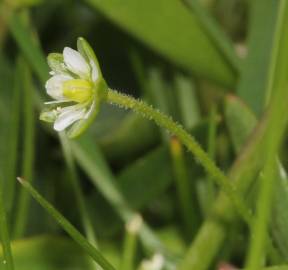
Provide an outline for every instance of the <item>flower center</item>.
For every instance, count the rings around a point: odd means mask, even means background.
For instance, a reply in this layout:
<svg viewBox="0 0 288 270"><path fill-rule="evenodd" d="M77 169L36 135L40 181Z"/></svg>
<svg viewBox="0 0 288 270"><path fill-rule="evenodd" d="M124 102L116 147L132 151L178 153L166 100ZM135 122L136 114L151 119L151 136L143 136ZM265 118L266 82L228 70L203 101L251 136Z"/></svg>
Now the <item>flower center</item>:
<svg viewBox="0 0 288 270"><path fill-rule="evenodd" d="M93 87L91 83L89 81L80 79L74 79L63 82L63 95L73 101L80 103L87 101L92 95L92 91Z"/></svg>

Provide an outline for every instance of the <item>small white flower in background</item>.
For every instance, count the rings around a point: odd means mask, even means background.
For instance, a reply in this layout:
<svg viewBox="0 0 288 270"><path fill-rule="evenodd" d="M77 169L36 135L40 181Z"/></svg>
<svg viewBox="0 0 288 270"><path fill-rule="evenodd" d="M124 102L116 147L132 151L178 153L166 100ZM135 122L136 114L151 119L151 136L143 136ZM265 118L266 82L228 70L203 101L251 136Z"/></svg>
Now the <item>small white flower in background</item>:
<svg viewBox="0 0 288 270"><path fill-rule="evenodd" d="M164 257L160 254L156 253L151 259L147 260L143 260L143 262L141 264L139 269L142 270L159 270L163 269L164 265Z"/></svg>
<svg viewBox="0 0 288 270"><path fill-rule="evenodd" d="M48 54L48 64L52 70L49 74L53 76L46 82L46 88L47 94L54 100L44 103L49 106L40 114L40 119L45 121L54 123L54 129L59 132L68 129L68 133L69 137L76 137L86 129L93 120L99 109L100 104L105 95L107 88L106 84L102 76L96 56L88 43L83 38L79 38L77 42L78 51L65 46L63 54L55 53Z"/></svg>

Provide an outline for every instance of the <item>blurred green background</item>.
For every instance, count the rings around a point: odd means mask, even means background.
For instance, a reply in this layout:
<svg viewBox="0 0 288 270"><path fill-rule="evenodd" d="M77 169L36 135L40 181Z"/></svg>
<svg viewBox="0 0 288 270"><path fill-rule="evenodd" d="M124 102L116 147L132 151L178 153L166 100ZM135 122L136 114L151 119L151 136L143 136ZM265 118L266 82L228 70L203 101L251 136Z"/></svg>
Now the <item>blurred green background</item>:
<svg viewBox="0 0 288 270"><path fill-rule="evenodd" d="M76 39L82 35L91 45L97 56L105 79L109 87L143 100L169 115L191 133L219 167L233 179L239 180L237 186L247 205L257 213L257 202L267 202L267 214L273 208L271 222L264 220L269 241L264 247L266 258L260 258L262 265L285 265L288 259L287 179L285 172L287 157L284 144L274 174L274 201L272 192L261 201L261 171L266 178L270 171L265 167L278 153L265 152L274 134L268 133L271 122L278 131L274 142L280 144L286 124L272 119L288 113L283 106L271 105L271 119L264 114L273 92L271 86L284 73L286 66L279 64L275 52L278 42L281 49L280 18L286 18L285 1L265 0L69 0L1 0L0 5L0 174L3 188L3 199L16 269L23 270L96 269L90 258L67 235L49 214L30 197L16 180L16 175L25 178L90 241L97 244L100 252L118 269L178 269L183 270L224 269L223 262L242 268L248 255L250 236L248 228L225 197L221 202L221 190L178 139L139 115L108 104L103 104L100 113L88 131L78 139L71 141L59 137L49 124L39 122L39 112L48 97L45 92L45 81L49 78L46 56L52 52L61 52L65 46L76 48ZM140 213L145 224L134 237L127 226ZM156 254L162 254L164 263L158 267L142 263ZM261 126L267 122L267 138ZM258 147L258 140L266 138L262 146ZM272 68L280 66L276 77ZM272 158L266 160L265 153L270 153ZM0 269L5 269L7 262L0 265Z"/></svg>

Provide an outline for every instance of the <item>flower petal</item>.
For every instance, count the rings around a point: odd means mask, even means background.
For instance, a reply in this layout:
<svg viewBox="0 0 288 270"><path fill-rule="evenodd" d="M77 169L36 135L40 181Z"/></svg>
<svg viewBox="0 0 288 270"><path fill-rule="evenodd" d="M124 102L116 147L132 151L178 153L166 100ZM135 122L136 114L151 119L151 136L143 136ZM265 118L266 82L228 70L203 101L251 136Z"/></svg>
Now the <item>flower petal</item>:
<svg viewBox="0 0 288 270"><path fill-rule="evenodd" d="M57 100L64 100L66 99L63 94L63 84L65 81L73 79L73 78L67 75L56 75L52 77L46 82L45 88L46 86L47 94L49 95L53 98Z"/></svg>
<svg viewBox="0 0 288 270"><path fill-rule="evenodd" d="M85 116L85 108L81 107L82 108L76 108L78 107L74 105L74 106L65 107L61 112L54 123L54 129L59 132L60 131L62 131L68 127L76 121L80 120L81 119Z"/></svg>
<svg viewBox="0 0 288 270"><path fill-rule="evenodd" d="M88 78L90 75L90 68L89 66L82 55L79 52L68 47L65 47L63 51L64 62L69 70L75 74L80 76L82 78Z"/></svg>

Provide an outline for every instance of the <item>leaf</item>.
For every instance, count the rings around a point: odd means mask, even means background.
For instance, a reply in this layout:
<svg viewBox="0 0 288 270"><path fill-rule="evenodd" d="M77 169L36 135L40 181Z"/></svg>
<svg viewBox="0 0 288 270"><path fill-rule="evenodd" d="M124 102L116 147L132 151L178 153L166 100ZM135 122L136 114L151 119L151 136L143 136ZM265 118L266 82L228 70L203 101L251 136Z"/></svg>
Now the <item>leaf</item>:
<svg viewBox="0 0 288 270"><path fill-rule="evenodd" d="M276 175L276 179L277 183L276 188L276 192L277 196L274 197L272 216L270 228L274 241L276 245L279 249L283 256L287 259L288 257L288 234L287 230L288 224L288 216L286 210L288 206L288 181L287 174L283 166L278 161L278 171ZM225 104L225 116L228 128L229 129L234 148L238 152L246 142L249 135L255 126L256 124L256 117L254 113L246 106L242 100L236 97L232 96L227 96Z"/></svg>
<svg viewBox="0 0 288 270"><path fill-rule="evenodd" d="M77 245L71 241L64 238L57 237L49 235L50 236L38 236L33 238L14 241L12 245L12 248L15 260L15 269L20 270L71 270L92 269L89 266L89 259ZM0 269L6 269L1 262Z"/></svg>
<svg viewBox="0 0 288 270"><path fill-rule="evenodd" d="M167 147L161 146L146 155L130 165L130 166L122 171L118 177L119 186L122 192L129 203L129 204L138 209L144 206L165 191L172 181L172 175L171 166L169 158L169 153Z"/></svg>
<svg viewBox="0 0 288 270"><path fill-rule="evenodd" d="M243 146L247 140L248 136L250 135L257 123L257 120L255 115L243 101L239 98L235 96L230 95L226 97L225 104L225 118L227 125L231 138L233 146L237 154Z"/></svg>
<svg viewBox="0 0 288 270"><path fill-rule="evenodd" d="M272 0L256 0L250 2L251 11L250 26L248 37L248 55L243 64L239 83L237 89L238 94L258 116L262 112L270 94L265 91L268 80L268 75L271 64L271 59L274 36L279 3Z"/></svg>
<svg viewBox="0 0 288 270"><path fill-rule="evenodd" d="M156 1L152 0L126 0L125 2L117 0L87 0L91 5L104 14L115 23L155 50L175 63L185 68L192 73L215 81L226 86L234 86L236 77L235 72L222 56L203 30L199 25L196 17L188 11L186 7L179 0L160 0Z"/></svg>

